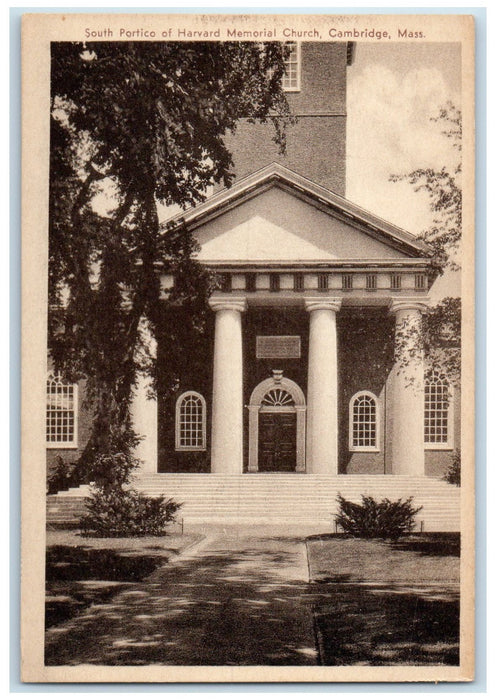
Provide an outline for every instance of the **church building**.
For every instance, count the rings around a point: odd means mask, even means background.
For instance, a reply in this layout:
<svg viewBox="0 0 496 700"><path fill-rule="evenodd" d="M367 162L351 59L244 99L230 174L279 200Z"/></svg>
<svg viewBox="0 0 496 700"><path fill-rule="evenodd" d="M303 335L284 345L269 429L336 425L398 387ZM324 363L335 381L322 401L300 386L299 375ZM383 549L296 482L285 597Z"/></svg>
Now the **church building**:
<svg viewBox="0 0 496 700"><path fill-rule="evenodd" d="M441 480L459 444L459 401L443 374L426 367L414 341L430 297L429 248L412 235L346 200L346 82L356 46L350 42L293 44L284 83L295 124L288 127L286 154L282 156L273 142L271 126L242 122L227 143L233 156L236 179L232 187L214 192L205 202L185 212L182 218L200 245L198 260L223 281L212 295L205 342L192 359L185 350L184 369L175 395L150 397L146 378L141 378L133 400L133 423L142 440L137 450L142 466L136 485L148 493L163 493L182 501L185 523L203 520L260 522L299 518L305 523L330 521L338 492L357 501L362 494L395 498L413 496L422 507L418 526L432 530L459 529L459 490ZM86 418L80 408L81 388L64 385L53 375L48 382L47 437L48 457L78 455L85 443ZM156 355L159 370L167 364L167 343L157 342ZM165 296L174 284L172 276L164 272L162 285ZM56 519L57 504L52 502L52 515Z"/></svg>

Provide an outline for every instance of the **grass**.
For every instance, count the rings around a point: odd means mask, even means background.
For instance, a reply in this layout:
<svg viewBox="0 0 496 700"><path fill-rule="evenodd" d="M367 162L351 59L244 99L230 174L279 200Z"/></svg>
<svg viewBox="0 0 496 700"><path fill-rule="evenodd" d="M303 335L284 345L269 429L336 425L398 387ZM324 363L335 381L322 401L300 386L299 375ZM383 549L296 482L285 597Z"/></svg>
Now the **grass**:
<svg viewBox="0 0 496 700"><path fill-rule="evenodd" d="M407 537L396 543L378 540L363 540L339 536L309 538L307 542L310 576L315 593L314 604L314 621L321 663L325 665L459 665L459 537L448 533L440 534L425 533Z"/></svg>
<svg viewBox="0 0 496 700"><path fill-rule="evenodd" d="M91 604L104 602L118 592L145 578L171 558L202 538L197 535L168 535L164 537L124 538L94 538L82 537L76 530L47 530L45 627L48 628L73 617Z"/></svg>

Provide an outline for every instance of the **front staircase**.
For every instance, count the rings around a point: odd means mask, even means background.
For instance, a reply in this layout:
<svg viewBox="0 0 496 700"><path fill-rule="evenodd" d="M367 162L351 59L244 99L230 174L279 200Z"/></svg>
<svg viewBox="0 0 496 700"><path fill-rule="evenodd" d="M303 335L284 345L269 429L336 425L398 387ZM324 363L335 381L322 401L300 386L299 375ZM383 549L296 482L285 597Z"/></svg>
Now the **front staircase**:
<svg viewBox="0 0 496 700"><path fill-rule="evenodd" d="M334 531L334 518L337 510L336 495L340 492L346 499L359 502L362 495L370 495L377 499L388 498L392 500L413 496L413 506L424 506L416 518L417 530L432 531L460 531L460 489L435 478L389 475L329 475L264 473L235 475L205 474L177 474L153 474L140 476L133 485L148 495L172 498L183 504L179 514L186 528L190 525L206 523L271 524L291 524L314 528L316 532ZM47 523L61 525L75 523L84 511L84 498L88 493L88 487L84 486L47 497Z"/></svg>

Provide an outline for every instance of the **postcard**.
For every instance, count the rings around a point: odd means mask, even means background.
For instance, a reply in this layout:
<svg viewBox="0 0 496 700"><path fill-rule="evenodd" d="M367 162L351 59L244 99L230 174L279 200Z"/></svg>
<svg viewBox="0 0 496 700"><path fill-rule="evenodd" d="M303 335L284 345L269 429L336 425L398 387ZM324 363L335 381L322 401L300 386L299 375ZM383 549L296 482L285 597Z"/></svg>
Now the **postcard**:
<svg viewBox="0 0 496 700"><path fill-rule="evenodd" d="M22 676L25 682L260 682L471 681L474 673L474 28L471 15L369 15L163 14L25 14L22 24Z"/></svg>

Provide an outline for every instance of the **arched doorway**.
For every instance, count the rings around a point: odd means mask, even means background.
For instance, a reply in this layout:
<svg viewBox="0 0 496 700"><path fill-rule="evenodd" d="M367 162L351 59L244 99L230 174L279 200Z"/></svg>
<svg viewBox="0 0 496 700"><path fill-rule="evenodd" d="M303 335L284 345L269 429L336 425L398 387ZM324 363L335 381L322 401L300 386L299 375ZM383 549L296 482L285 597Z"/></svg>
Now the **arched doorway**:
<svg viewBox="0 0 496 700"><path fill-rule="evenodd" d="M305 414L306 408L304 394L296 383L282 376L282 371L274 370L273 377L263 381L253 390L248 407L249 413L249 443L248 472L264 471L287 472L305 472Z"/></svg>

